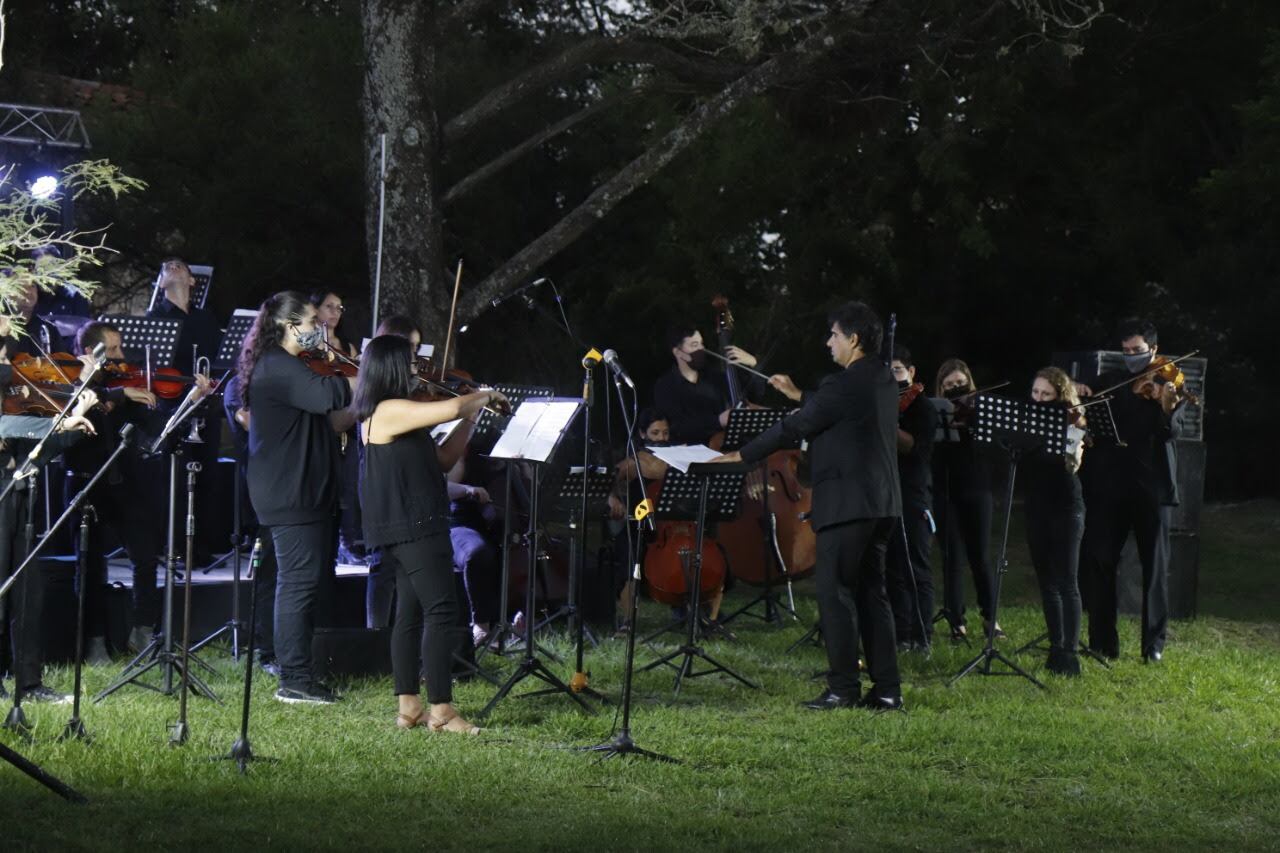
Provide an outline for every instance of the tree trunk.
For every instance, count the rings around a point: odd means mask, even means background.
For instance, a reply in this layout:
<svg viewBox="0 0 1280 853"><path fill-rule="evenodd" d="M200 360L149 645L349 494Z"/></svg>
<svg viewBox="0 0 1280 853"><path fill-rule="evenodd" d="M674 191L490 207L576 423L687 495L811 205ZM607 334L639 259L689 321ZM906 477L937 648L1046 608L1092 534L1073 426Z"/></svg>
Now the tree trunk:
<svg viewBox="0 0 1280 853"><path fill-rule="evenodd" d="M369 250L371 285L375 280L378 239L380 163L380 135L386 133L387 157L386 195L378 317L400 312L413 318L421 326L425 341L443 348L451 290L443 244L442 198L444 188L437 184L441 137L435 99L437 53L434 14L436 4L405 0L364 0L362 7L363 42L366 62L363 101L366 148L366 185L369 189L366 211L366 233Z"/></svg>

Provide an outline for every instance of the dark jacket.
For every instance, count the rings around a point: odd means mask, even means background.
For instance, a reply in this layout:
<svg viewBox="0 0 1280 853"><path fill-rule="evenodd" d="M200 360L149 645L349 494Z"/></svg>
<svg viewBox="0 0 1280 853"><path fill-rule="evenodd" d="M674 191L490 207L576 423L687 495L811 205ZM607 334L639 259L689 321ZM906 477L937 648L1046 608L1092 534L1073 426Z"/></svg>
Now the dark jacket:
<svg viewBox="0 0 1280 853"><path fill-rule="evenodd" d="M813 494L812 527L817 530L852 520L900 516L902 507L897 464L898 387L889 369L874 358L864 357L840 372L824 378L816 391L803 395L801 408L744 446L740 452L744 461L757 462L777 448L808 439Z"/></svg>
<svg viewBox="0 0 1280 853"><path fill-rule="evenodd" d="M191 305L189 312L185 312L162 295L146 316L156 318L177 319L182 321L181 330L175 347L173 366L188 376L193 372L193 346L199 355L216 362L218 348L222 337L222 332L214 315L206 309Z"/></svg>
<svg viewBox="0 0 1280 853"><path fill-rule="evenodd" d="M1179 501L1174 440L1182 433L1185 405L1175 409L1171 416L1166 417L1159 402L1140 398L1125 385L1112 394L1110 408L1119 437L1126 446L1100 442L1087 452L1080 474L1087 495L1102 490L1133 491L1160 505L1177 505ZM1098 387L1107 387L1132 377L1126 372L1112 372L1099 377ZM1091 418L1097 406L1089 408Z"/></svg>
<svg viewBox="0 0 1280 853"><path fill-rule="evenodd" d="M279 347L264 353L255 366L249 388L250 430L248 444L247 478L252 504L263 525L311 523L331 518L337 508L340 458L338 438L326 415L349 404L351 391L345 379L315 374L300 360Z"/></svg>

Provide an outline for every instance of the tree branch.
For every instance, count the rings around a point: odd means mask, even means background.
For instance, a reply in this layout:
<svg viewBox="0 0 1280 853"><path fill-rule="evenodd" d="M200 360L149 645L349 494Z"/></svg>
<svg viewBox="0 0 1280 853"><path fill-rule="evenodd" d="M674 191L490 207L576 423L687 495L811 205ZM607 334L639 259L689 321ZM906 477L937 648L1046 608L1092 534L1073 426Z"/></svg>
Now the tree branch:
<svg viewBox="0 0 1280 853"><path fill-rule="evenodd" d="M462 0L439 16L440 31L468 23L488 7L494 4L498 0Z"/></svg>
<svg viewBox="0 0 1280 853"><path fill-rule="evenodd" d="M608 108L638 95L638 90L617 97L601 99L547 127L470 173L453 185L444 195L443 203L447 205L469 192L479 184L496 174L542 144L558 135L567 131L583 121Z"/></svg>
<svg viewBox="0 0 1280 853"><path fill-rule="evenodd" d="M459 306L460 317L466 320L475 316L496 296L529 274L583 234L744 101L793 74L831 51L838 41L835 31L828 29L807 38L792 49L765 62L738 78L700 105L678 125L643 153L620 170L553 226L520 251L478 285ZM844 17L849 21L863 13L870 4L869 0Z"/></svg>

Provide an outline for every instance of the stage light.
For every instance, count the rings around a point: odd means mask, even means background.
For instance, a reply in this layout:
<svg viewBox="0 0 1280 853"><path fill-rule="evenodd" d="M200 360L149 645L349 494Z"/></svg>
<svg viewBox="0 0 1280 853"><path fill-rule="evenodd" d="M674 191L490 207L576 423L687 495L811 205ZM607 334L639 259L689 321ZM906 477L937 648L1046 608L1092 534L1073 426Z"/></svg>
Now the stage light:
<svg viewBox="0 0 1280 853"><path fill-rule="evenodd" d="M32 196L38 199L48 199L55 193L58 188L58 179L52 175L42 175L34 180L29 188Z"/></svg>

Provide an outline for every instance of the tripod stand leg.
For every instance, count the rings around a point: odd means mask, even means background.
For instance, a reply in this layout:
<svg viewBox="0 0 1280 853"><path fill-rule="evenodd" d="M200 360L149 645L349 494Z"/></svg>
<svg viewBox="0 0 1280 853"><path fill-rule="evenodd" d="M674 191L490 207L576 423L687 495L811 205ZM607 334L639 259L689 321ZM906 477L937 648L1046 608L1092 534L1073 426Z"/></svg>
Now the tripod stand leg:
<svg viewBox="0 0 1280 853"><path fill-rule="evenodd" d="M1020 655L1032 650L1046 651L1039 644L1049 638L1048 632L1041 634L1014 651L1013 654Z"/></svg>
<svg viewBox="0 0 1280 853"><path fill-rule="evenodd" d="M0 759L7 762L33 779L68 801L80 804L88 803L88 799L77 791L64 783L4 744L0 742Z"/></svg>

